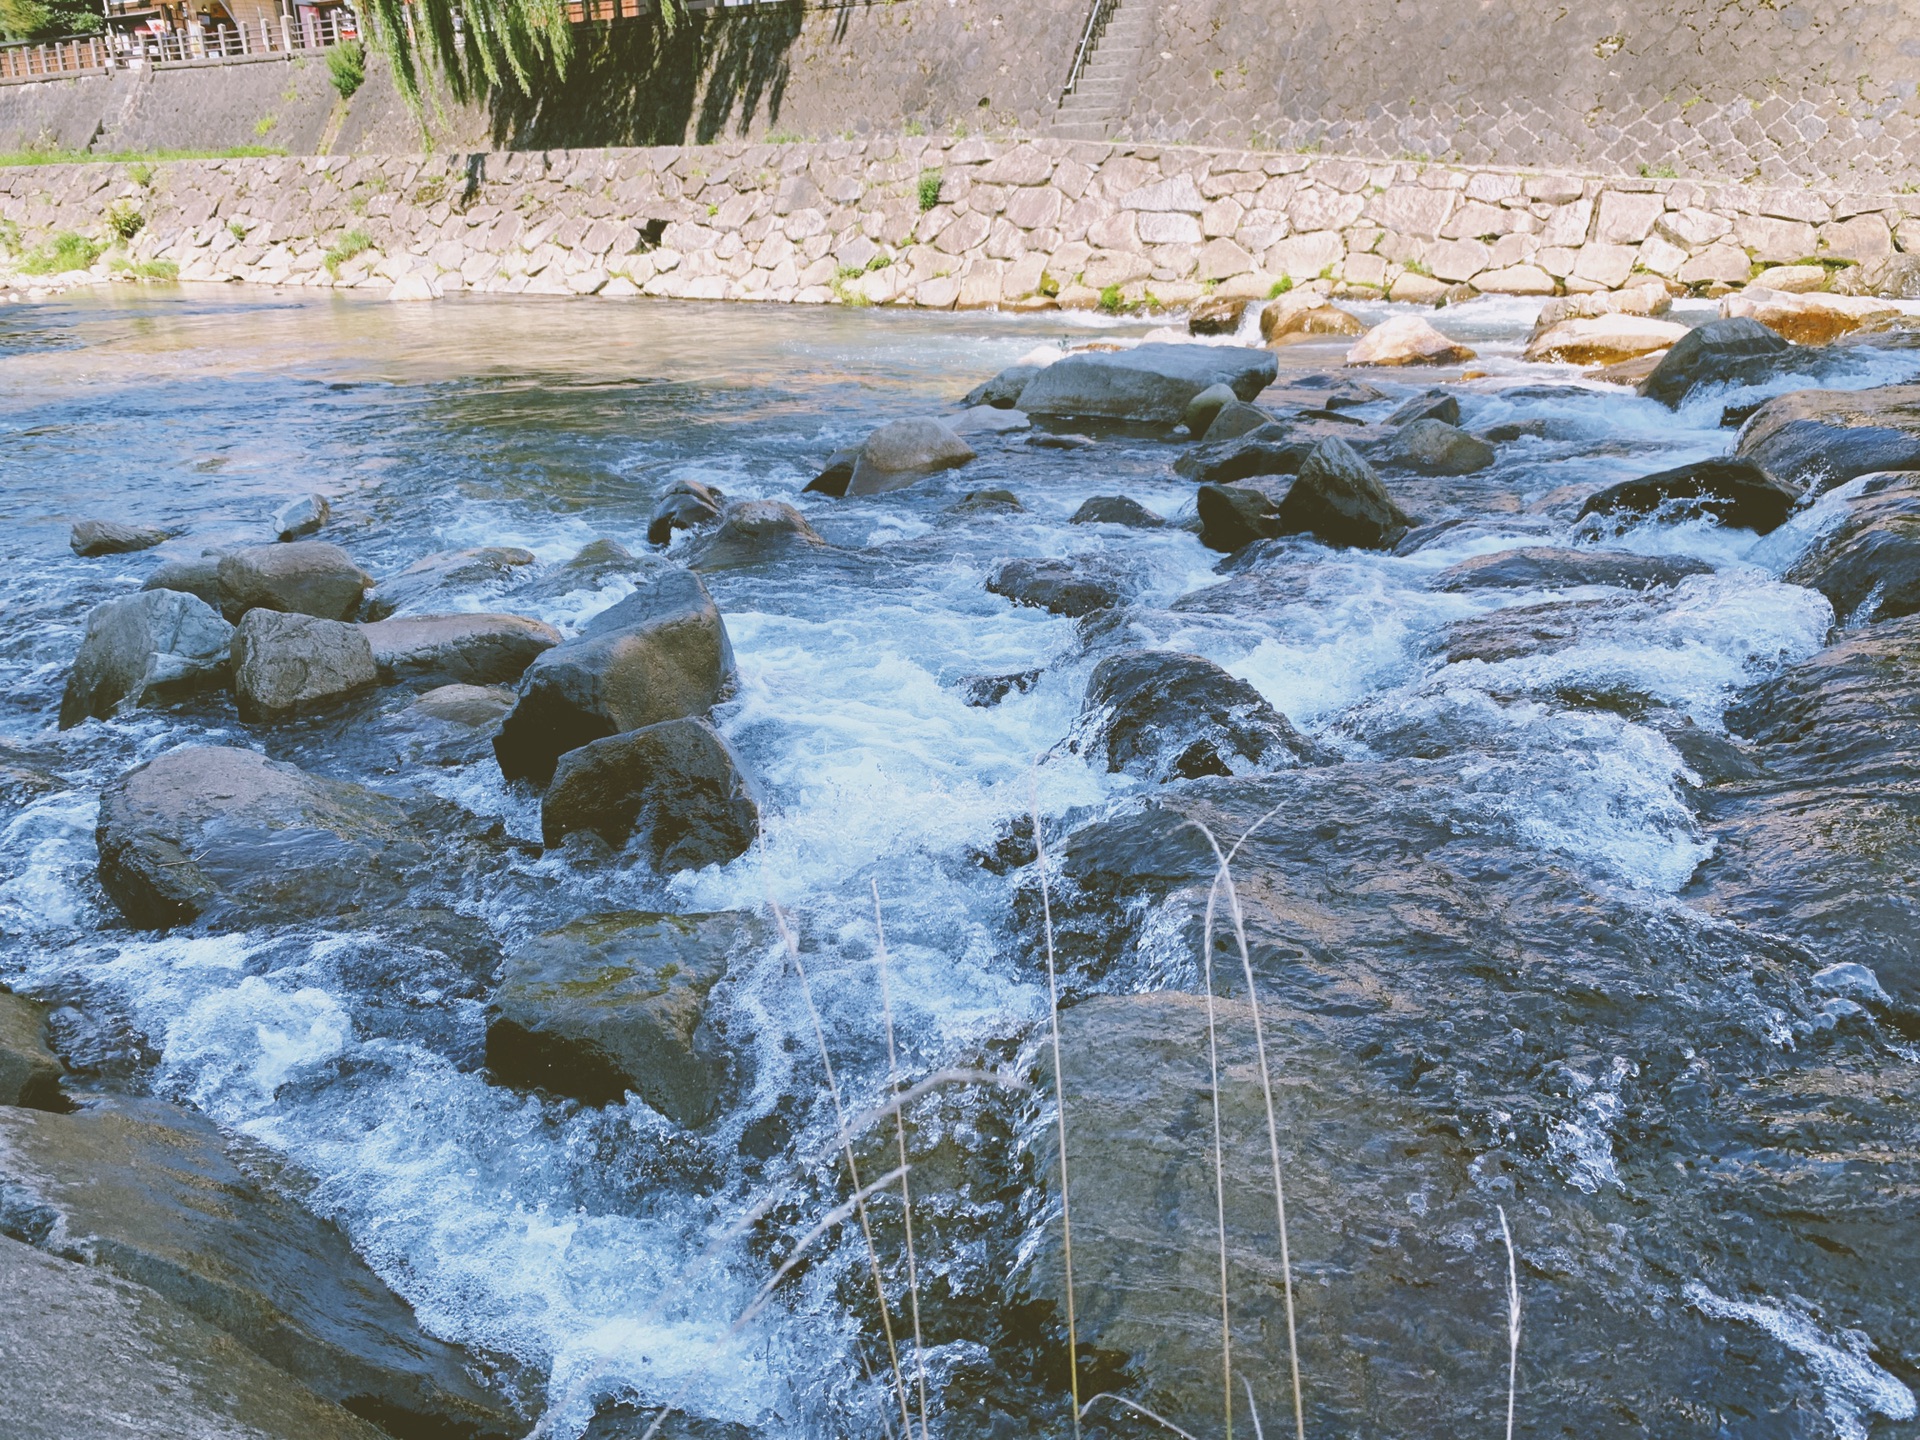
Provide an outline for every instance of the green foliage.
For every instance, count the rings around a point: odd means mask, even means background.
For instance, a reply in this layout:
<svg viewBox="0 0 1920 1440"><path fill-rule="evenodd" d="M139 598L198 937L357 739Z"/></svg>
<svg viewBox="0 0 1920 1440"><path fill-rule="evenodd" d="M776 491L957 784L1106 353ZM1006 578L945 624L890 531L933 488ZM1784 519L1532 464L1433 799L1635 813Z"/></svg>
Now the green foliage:
<svg viewBox="0 0 1920 1440"><path fill-rule="evenodd" d="M535 72L563 73L572 47L572 26L567 22L565 0L369 0L359 11L375 45L389 57L397 87L410 104L418 108L423 79L436 75L457 103L478 99L491 89L507 89L531 97ZM671 30L681 18L679 0L661 0L659 23Z"/></svg>
<svg viewBox="0 0 1920 1440"><path fill-rule="evenodd" d="M1655 178L1672 179L1678 177L1678 171L1676 167L1670 164L1658 166L1653 166L1643 163L1638 166L1638 174L1644 178Z"/></svg>
<svg viewBox="0 0 1920 1440"><path fill-rule="evenodd" d="M47 244L27 254L20 262L19 269L24 274L56 274L90 268L105 250L104 244L74 232L62 232Z"/></svg>
<svg viewBox="0 0 1920 1440"><path fill-rule="evenodd" d="M927 132L925 124L917 119L909 119L904 126L904 134L910 137L924 136Z"/></svg>
<svg viewBox="0 0 1920 1440"><path fill-rule="evenodd" d="M0 218L0 253L10 256L19 252L20 234L18 224L8 219Z"/></svg>
<svg viewBox="0 0 1920 1440"><path fill-rule="evenodd" d="M248 227L239 220L230 220L227 227L230 233L237 242L244 242L248 233Z"/></svg>
<svg viewBox="0 0 1920 1440"><path fill-rule="evenodd" d="M11 41L45 40L97 33L104 27L101 6L93 0L0 0L0 35Z"/></svg>
<svg viewBox="0 0 1920 1440"><path fill-rule="evenodd" d="M178 264L168 259L151 259L136 263L121 261L114 263L113 267L118 273L128 274L140 279L168 281L178 279Z"/></svg>
<svg viewBox="0 0 1920 1440"><path fill-rule="evenodd" d="M349 100L364 83L366 76L366 51L363 43L357 40L346 40L335 45L326 52L327 65L330 81L342 100Z"/></svg>
<svg viewBox="0 0 1920 1440"><path fill-rule="evenodd" d="M31 147L22 151L0 153L0 168L49 164L90 163L129 163L129 178L144 187L151 185L154 177L150 162L186 160L249 158L284 155L286 151L280 147L241 146L218 150L169 150L99 153L83 151L71 151L48 147Z"/></svg>
<svg viewBox="0 0 1920 1440"><path fill-rule="evenodd" d="M430 209L446 198L447 187L445 176L431 176L417 187L414 197L414 202L418 207Z"/></svg>
<svg viewBox="0 0 1920 1440"><path fill-rule="evenodd" d="M1099 309L1110 314L1117 314L1123 309L1123 303L1120 285L1110 284L1101 290L1099 298Z"/></svg>
<svg viewBox="0 0 1920 1440"><path fill-rule="evenodd" d="M254 131L257 136L265 137L277 126L277 116L270 113L261 117L254 126Z"/></svg>
<svg viewBox="0 0 1920 1440"><path fill-rule="evenodd" d="M106 214L106 220L109 228L121 242L129 241L145 226L145 217L138 206L127 200L119 200L110 205Z"/></svg>
<svg viewBox="0 0 1920 1440"><path fill-rule="evenodd" d="M932 209L939 203L943 179L941 171L930 169L922 172L919 177L917 191L919 208L923 213Z"/></svg>
<svg viewBox="0 0 1920 1440"><path fill-rule="evenodd" d="M1293 284L1291 276L1284 275L1274 283L1269 289L1268 300L1274 299L1291 291Z"/></svg>
<svg viewBox="0 0 1920 1440"><path fill-rule="evenodd" d="M356 228L345 232L331 249L324 256L322 262L330 275L337 276L339 267L372 247L371 237L364 231Z"/></svg>
<svg viewBox="0 0 1920 1440"><path fill-rule="evenodd" d="M1061 288L1059 281L1043 268L1037 293L1050 298L1058 297Z"/></svg>

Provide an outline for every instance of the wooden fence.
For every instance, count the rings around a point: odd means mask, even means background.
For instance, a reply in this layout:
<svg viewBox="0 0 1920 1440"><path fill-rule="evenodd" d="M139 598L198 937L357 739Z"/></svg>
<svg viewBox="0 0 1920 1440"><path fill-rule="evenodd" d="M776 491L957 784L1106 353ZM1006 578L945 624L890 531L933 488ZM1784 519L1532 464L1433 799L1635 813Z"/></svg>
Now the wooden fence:
<svg viewBox="0 0 1920 1440"><path fill-rule="evenodd" d="M286 16L206 29L124 32L58 41L0 46L0 82L29 80L139 66L214 63L324 49L359 36L355 20L341 10L330 10L320 15L293 19Z"/></svg>

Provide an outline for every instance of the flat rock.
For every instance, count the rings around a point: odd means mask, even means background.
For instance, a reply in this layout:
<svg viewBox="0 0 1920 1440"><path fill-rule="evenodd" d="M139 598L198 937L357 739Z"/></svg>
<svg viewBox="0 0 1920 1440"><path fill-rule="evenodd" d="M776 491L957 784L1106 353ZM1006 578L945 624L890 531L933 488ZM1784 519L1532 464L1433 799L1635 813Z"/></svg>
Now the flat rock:
<svg viewBox="0 0 1920 1440"><path fill-rule="evenodd" d="M1900 318L1902 311L1878 299L1811 293L1795 293L1750 287L1721 299L1722 316L1751 318L1791 342L1806 345L1823 345L1863 327Z"/></svg>
<svg viewBox="0 0 1920 1440"><path fill-rule="evenodd" d="M1230 441L1258 430L1273 422L1273 417L1260 407L1234 399L1220 407L1202 433L1206 442L1211 444Z"/></svg>
<svg viewBox="0 0 1920 1440"><path fill-rule="evenodd" d="M1616 316L1656 317L1670 312L1672 299L1664 285L1648 284L1615 291L1600 291L1549 298L1543 302L1529 338L1534 341L1560 325L1571 321Z"/></svg>
<svg viewBox="0 0 1920 1440"><path fill-rule="evenodd" d="M1165 528L1167 521L1137 501L1124 496L1095 496L1083 503L1070 518L1070 524L1111 524L1136 529L1154 529Z"/></svg>
<svg viewBox="0 0 1920 1440"><path fill-rule="evenodd" d="M854 462L845 493L849 495L874 495L909 486L928 476L966 464L976 458L975 452L946 422L930 417L914 417L889 422L871 433L863 443Z"/></svg>
<svg viewBox="0 0 1920 1440"><path fill-rule="evenodd" d="M406 611L416 611L443 604L449 596L499 588L526 572L537 560L532 552L518 547L489 546L441 552L425 556L375 586L365 599L365 618L376 622Z"/></svg>
<svg viewBox="0 0 1920 1440"><path fill-rule="evenodd" d="M665 546L676 531L702 528L719 521L725 502L721 490L703 482L689 479L674 482L662 496L650 514L647 535L648 544Z"/></svg>
<svg viewBox="0 0 1920 1440"><path fill-rule="evenodd" d="M201 599L179 590L146 590L104 602L89 613L86 630L63 693L59 719L60 729L69 729L88 718L104 719L142 705L162 702L226 684L233 627Z"/></svg>
<svg viewBox="0 0 1920 1440"><path fill-rule="evenodd" d="M493 857L471 817L444 801L396 799L354 783L326 779L247 750L189 745L137 766L105 787L96 832L101 884L129 922L140 928L163 928L203 918L238 925L295 921L405 904L411 889L425 878Z"/></svg>
<svg viewBox="0 0 1920 1440"><path fill-rule="evenodd" d="M521 680L521 699L494 742L503 775L545 784L561 754L597 739L673 719L704 715L731 689L736 671L724 622L701 580L690 571L670 568L588 623L579 636L540 654Z"/></svg>
<svg viewBox="0 0 1920 1440"><path fill-rule="evenodd" d="M30 998L0 988L0 1106L17 1106L62 1111L68 1108L59 1086L66 1069L46 1045L46 1008Z"/></svg>
<svg viewBox="0 0 1920 1440"><path fill-rule="evenodd" d="M1317 749L1251 686L1203 657L1179 652L1142 650L1107 657L1094 668L1083 702L1079 748L1103 761L1107 769L1161 782L1280 768L1319 759Z"/></svg>
<svg viewBox="0 0 1920 1440"><path fill-rule="evenodd" d="M1830 602L1841 625L1854 625L1894 619L1920 612L1920 474L1902 471L1864 477L1861 494L1847 501L1845 519L1821 533L1782 578L1820 591Z"/></svg>
<svg viewBox="0 0 1920 1440"><path fill-rule="evenodd" d="M1735 454L1760 468L1777 483L1816 495L1856 476L1878 471L1920 468L1920 385L1901 385L1859 391L1805 390L1778 396L1764 403L1742 427Z"/></svg>
<svg viewBox="0 0 1920 1440"><path fill-rule="evenodd" d="M1271 421L1257 429L1232 439L1195 446L1184 453L1174 464L1175 473L1201 484L1230 484L1253 476L1297 474L1317 442L1295 431L1299 428L1286 422Z"/></svg>
<svg viewBox="0 0 1920 1440"><path fill-rule="evenodd" d="M1402 315L1386 321L1367 332L1345 357L1349 366L1454 365L1476 358L1474 350L1451 340L1422 317Z"/></svg>
<svg viewBox="0 0 1920 1440"><path fill-rule="evenodd" d="M296 497L279 508L273 517L272 526L279 541L288 542L316 533L327 524L331 517L331 506L327 498L317 493Z"/></svg>
<svg viewBox="0 0 1920 1440"><path fill-rule="evenodd" d="M1078 618L1119 605L1124 592L1116 577L1105 567L1096 562L1066 558L1024 558L1007 561L987 580L986 589L1017 604L1044 609L1055 614Z"/></svg>
<svg viewBox="0 0 1920 1440"><path fill-rule="evenodd" d="M1482 589L1564 589L1588 586L1605 586L1643 590L1672 585L1693 574L1712 573L1710 564L1687 557L1647 556L1621 551L1543 547L1527 547L1478 556L1440 572L1431 582L1432 588L1443 591L1466 591Z"/></svg>
<svg viewBox="0 0 1920 1440"><path fill-rule="evenodd" d="M149 1290L93 1266L51 1256L10 1238L0 1237L0 1290L9 1300L0 1310L0 1351L8 1374L7 1434L11 1440L159 1440L390 1440L388 1433L321 1397L220 1330Z"/></svg>
<svg viewBox="0 0 1920 1440"><path fill-rule="evenodd" d="M1440 419L1419 419L1398 427L1381 455L1385 464L1425 475L1465 475L1486 469L1495 462L1496 454L1492 445Z"/></svg>
<svg viewBox="0 0 1920 1440"><path fill-rule="evenodd" d="M1390 427L1397 427L1424 420L1437 420L1452 426L1459 426L1463 417L1457 396L1444 390L1429 390L1404 402L1388 415L1382 423Z"/></svg>
<svg viewBox="0 0 1920 1440"><path fill-rule="evenodd" d="M162 527L129 525L107 520L87 519L75 523L71 530L70 547L75 555L85 558L137 552L157 546L170 538L176 532Z"/></svg>
<svg viewBox="0 0 1920 1440"><path fill-rule="evenodd" d="M749 912L673 915L625 912L591 916L542 935L508 957L489 1010L486 1046L487 1066L495 1082L543 1090L594 1105L618 1104L629 1092L683 1127L698 1127L711 1119L719 1103L725 1058L700 1031L708 994L727 971L729 956L740 945L765 940L765 925Z"/></svg>
<svg viewBox="0 0 1920 1440"><path fill-rule="evenodd" d="M1661 510L1679 517L1708 516L1729 527L1767 534L1784 522L1800 499L1800 492L1776 482L1757 466L1741 458L1709 460L1681 466L1605 488L1588 497L1579 516L1620 514L1649 515Z"/></svg>
<svg viewBox="0 0 1920 1440"><path fill-rule="evenodd" d="M362 627L307 615L259 609L246 611L232 636L232 681L240 718L253 723L272 723L325 709L375 686L380 678L369 641Z"/></svg>
<svg viewBox="0 0 1920 1440"><path fill-rule="evenodd" d="M567 835L588 830L616 850L634 842L655 869L665 872L722 864L747 851L759 833L759 809L736 755L709 722L699 718L678 718L590 742L561 756L541 809L544 843L556 847Z"/></svg>
<svg viewBox="0 0 1920 1440"><path fill-rule="evenodd" d="M1608 366L1630 361L1653 352L1667 350L1688 333L1687 327L1671 322L1631 315L1611 315L1563 321L1530 341L1523 355L1527 361L1590 366Z"/></svg>
<svg viewBox="0 0 1920 1440"><path fill-rule="evenodd" d="M342 621L354 618L372 581L339 546L317 541L297 541L289 543L250 547L221 556L218 569L222 611L234 623L254 608Z"/></svg>
<svg viewBox="0 0 1920 1440"><path fill-rule="evenodd" d="M422 694L408 707L410 712L426 719L469 728L484 728L500 724L518 701L514 690L498 686L480 686L456 683L437 687Z"/></svg>
<svg viewBox="0 0 1920 1440"><path fill-rule="evenodd" d="M84 1260L149 1288L334 1403L402 1432L502 1436L518 1433L506 1408L468 1379L462 1352L421 1332L407 1306L382 1284L338 1231L260 1184L233 1161L217 1128L189 1112L156 1100L101 1098L72 1114L0 1109L0 1169L9 1184L9 1231L67 1259Z"/></svg>
<svg viewBox="0 0 1920 1440"><path fill-rule="evenodd" d="M1789 343L1772 330L1745 316L1707 321L1676 341L1652 372L1639 384L1639 393L1675 409L1694 391L1708 386L1752 383L1774 373L1781 360L1791 353Z"/></svg>
<svg viewBox="0 0 1920 1440"><path fill-rule="evenodd" d="M1387 493L1370 466L1342 440L1328 438L1315 445L1279 508L1283 533L1309 534L1329 546L1390 549L1411 526L1411 521Z"/></svg>
<svg viewBox="0 0 1920 1440"><path fill-rule="evenodd" d="M564 641L556 628L535 619L506 614L460 614L397 617L358 626L368 645L380 680L425 689L456 684L487 686L514 683L540 654Z"/></svg>
<svg viewBox="0 0 1920 1440"><path fill-rule="evenodd" d="M1081 417L1170 425L1181 422L1191 399L1214 384L1225 384L1239 400L1250 401L1276 377L1277 365L1271 352L1247 347L1154 343L1123 351L1074 353L1049 366L1033 379L1019 397L1021 409L1034 416Z"/></svg>
<svg viewBox="0 0 1920 1440"><path fill-rule="evenodd" d="M735 503L727 507L719 527L689 558L691 566L705 571L768 563L823 548L828 544L794 506L779 500L763 499Z"/></svg>
<svg viewBox="0 0 1920 1440"><path fill-rule="evenodd" d="M192 559L165 561L149 575L142 588L146 590L171 590L193 595L218 611L222 603L219 585L219 566L221 554L215 553Z"/></svg>

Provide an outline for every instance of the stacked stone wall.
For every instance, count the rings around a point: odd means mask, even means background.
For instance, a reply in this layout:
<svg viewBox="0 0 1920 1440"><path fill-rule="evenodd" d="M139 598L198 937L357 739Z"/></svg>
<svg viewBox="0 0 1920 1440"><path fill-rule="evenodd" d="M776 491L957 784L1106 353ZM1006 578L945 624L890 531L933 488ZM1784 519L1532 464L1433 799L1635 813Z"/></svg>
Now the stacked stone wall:
<svg viewBox="0 0 1920 1440"><path fill-rule="evenodd" d="M957 306L1095 304L1103 298L1183 304L1211 290L1262 295L1283 278L1331 277L1351 292L1431 299L1450 284L1519 295L1616 288L1657 276L1695 287L1740 286L1761 266L1813 260L1834 268L1920 248L1920 197L1755 187L1178 147L884 136L858 141L426 156L183 161L138 168L111 164L46 165L0 171L0 216L19 228L24 248L71 229L108 239L107 211L138 210L144 223L118 260L173 263L181 279L378 288L418 271L443 290ZM922 185L937 187L937 203L923 209Z"/></svg>

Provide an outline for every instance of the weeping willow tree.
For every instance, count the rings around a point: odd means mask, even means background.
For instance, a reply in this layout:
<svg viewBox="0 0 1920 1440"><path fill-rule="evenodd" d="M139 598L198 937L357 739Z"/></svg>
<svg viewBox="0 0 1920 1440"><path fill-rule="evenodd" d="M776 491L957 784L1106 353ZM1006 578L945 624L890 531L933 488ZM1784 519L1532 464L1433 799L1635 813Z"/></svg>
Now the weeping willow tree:
<svg viewBox="0 0 1920 1440"><path fill-rule="evenodd" d="M505 89L530 97L542 79L564 75L573 40L565 0L404 0L361 0L361 13L375 45L388 56L398 89L411 105L419 106L423 78L437 78L456 102L463 102ZM655 0L662 23L671 29L678 17L679 0Z"/></svg>

